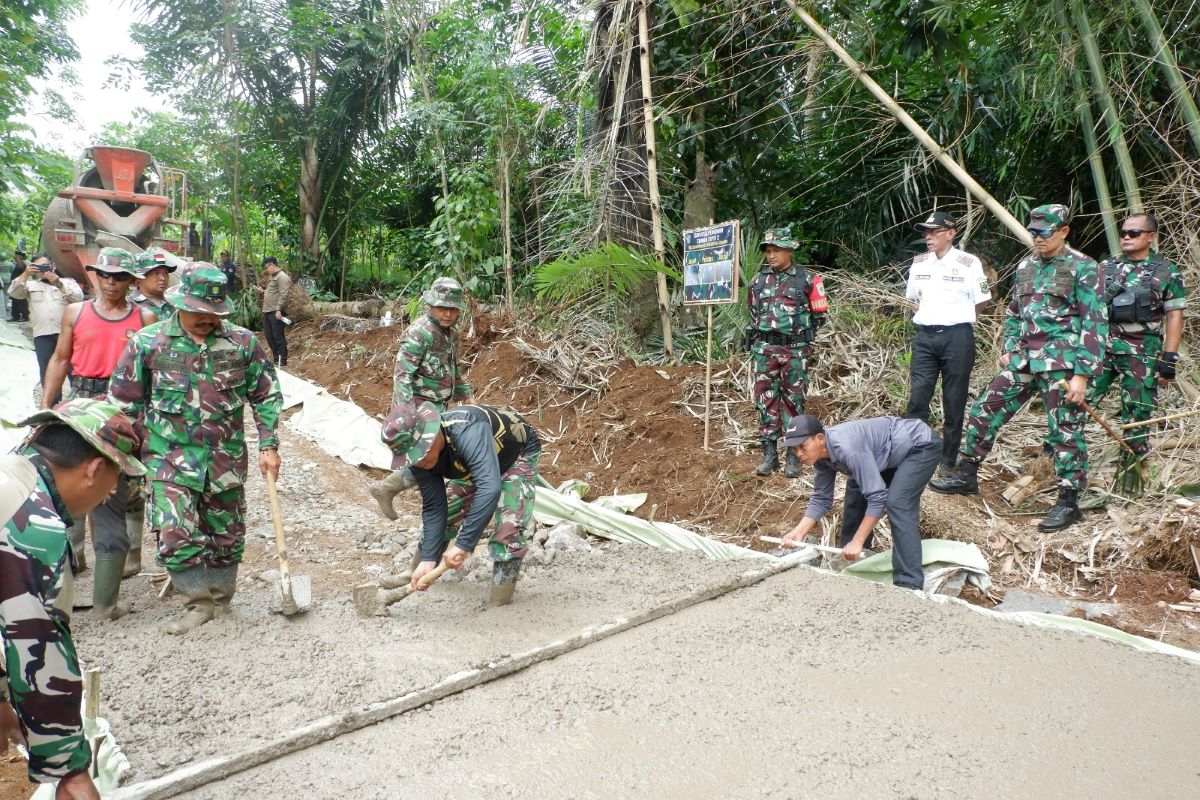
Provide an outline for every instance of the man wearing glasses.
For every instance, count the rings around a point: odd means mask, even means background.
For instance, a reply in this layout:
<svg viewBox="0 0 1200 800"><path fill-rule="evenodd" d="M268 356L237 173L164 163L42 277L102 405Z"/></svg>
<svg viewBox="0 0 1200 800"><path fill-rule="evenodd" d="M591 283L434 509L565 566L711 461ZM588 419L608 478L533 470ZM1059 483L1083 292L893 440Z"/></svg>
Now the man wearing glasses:
<svg viewBox="0 0 1200 800"><path fill-rule="evenodd" d="M110 378L121 354L132 335L143 327L157 321L155 314L130 302L127 298L133 279L143 277L137 271L133 255L119 248L103 248L93 264L86 265L98 290L96 299L71 304L64 310L58 342L47 368L45 386L61 387L70 365L72 397L107 398ZM98 619L115 620L128 612L128 607L118 601L120 585L130 544L126 523L126 507L138 485L121 476L114 492L91 512L96 558L93 597L93 616ZM67 531L79 572L86 567L84 525L82 517ZM50 409L50 393L43 392L42 409Z"/></svg>
<svg viewBox="0 0 1200 800"><path fill-rule="evenodd" d="M1152 213L1127 216L1121 226L1121 255L1107 260L1100 265L1110 330L1102 370L1088 391L1088 401L1094 403L1103 398L1116 380L1119 384L1122 423L1149 420L1154 414L1159 386L1174 380L1183 325L1183 311L1186 306L1184 285L1178 267L1157 252L1158 221ZM1144 459L1149 450L1148 427L1131 429L1125 440L1133 451L1133 461L1126 466L1136 468L1140 478L1145 479L1148 466Z"/></svg>
<svg viewBox="0 0 1200 800"><path fill-rule="evenodd" d="M980 259L953 246L958 222L946 212L935 211L914 228L923 235L927 251L914 257L906 288L906 298L919 304L912 320L917 330L912 343L910 366L910 393L904 417L929 422L930 403L939 378L942 382L943 434L943 455L938 474L943 474L956 464L971 376L976 357L974 326L977 314L992 298Z"/></svg>
<svg viewBox="0 0 1200 800"><path fill-rule="evenodd" d="M1089 379L1100 374L1109 327L1097 262L1068 246L1068 211L1064 205L1048 204L1032 209L1028 229L1033 239L1034 254L1022 260L1015 271L1013 294L1005 320L1003 352L999 359L1002 369L971 409L959 465L954 471L929 482L932 489L945 494L977 494L978 467L990 452L1000 429L1037 392L1044 402L1059 492L1056 504L1039 524L1040 531L1058 531L1082 520L1077 501L1087 482L1087 457L1082 406ZM1058 386L1060 380L1068 383L1066 392Z"/></svg>

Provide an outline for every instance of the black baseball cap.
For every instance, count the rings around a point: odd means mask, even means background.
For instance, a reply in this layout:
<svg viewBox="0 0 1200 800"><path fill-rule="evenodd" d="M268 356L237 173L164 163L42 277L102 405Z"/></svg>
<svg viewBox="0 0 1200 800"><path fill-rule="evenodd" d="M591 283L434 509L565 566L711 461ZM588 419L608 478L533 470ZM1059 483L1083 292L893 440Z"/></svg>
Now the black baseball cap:
<svg viewBox="0 0 1200 800"><path fill-rule="evenodd" d="M824 433L824 427L820 420L811 415L793 416L784 433L785 446L792 447L800 444L810 436Z"/></svg>
<svg viewBox="0 0 1200 800"><path fill-rule="evenodd" d="M269 264L274 264L278 265L277 257L272 256L267 256L263 258L262 265L265 266Z"/></svg>
<svg viewBox="0 0 1200 800"><path fill-rule="evenodd" d="M934 211L922 222L915 225L915 229L919 231L929 231L947 229L956 230L957 226L957 222L950 214L940 211Z"/></svg>

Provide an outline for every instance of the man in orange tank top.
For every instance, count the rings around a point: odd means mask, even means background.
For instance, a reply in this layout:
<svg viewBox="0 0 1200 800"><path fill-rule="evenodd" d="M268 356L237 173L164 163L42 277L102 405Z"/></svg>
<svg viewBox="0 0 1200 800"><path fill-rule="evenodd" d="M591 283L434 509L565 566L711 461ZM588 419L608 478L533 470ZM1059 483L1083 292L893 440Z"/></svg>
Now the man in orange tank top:
<svg viewBox="0 0 1200 800"><path fill-rule="evenodd" d="M153 312L139 308L126 299L132 280L142 277L138 274L132 254L118 248L103 248L94 263L85 267L94 274L98 295L93 299L71 304L64 310L61 330L56 348L47 367L45 387L61 387L70 367L71 397L107 397L109 379L120 355L132 334L157 320ZM126 510L141 487L122 476L114 493L90 513L94 537L95 567L92 611L95 618L114 620L128 612L128 607L118 601L120 585L130 544L126 521ZM68 533L78 573L86 566L83 520L79 519ZM48 408L52 393L44 393L43 408Z"/></svg>

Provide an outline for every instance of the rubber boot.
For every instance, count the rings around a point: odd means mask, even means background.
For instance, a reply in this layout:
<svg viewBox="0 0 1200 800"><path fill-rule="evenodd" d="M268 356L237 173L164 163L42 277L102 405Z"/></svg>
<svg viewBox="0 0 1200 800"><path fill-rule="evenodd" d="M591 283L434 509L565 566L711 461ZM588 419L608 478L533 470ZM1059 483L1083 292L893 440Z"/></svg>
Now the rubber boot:
<svg viewBox="0 0 1200 800"><path fill-rule="evenodd" d="M239 564L218 567L208 567L206 577L214 605L213 610L216 617L228 616L231 612L231 600L235 593Z"/></svg>
<svg viewBox="0 0 1200 800"><path fill-rule="evenodd" d="M798 478L800 475L800 461L792 447L785 447L786 453L784 472L785 477L792 478Z"/></svg>
<svg viewBox="0 0 1200 800"><path fill-rule="evenodd" d="M521 563L518 559L504 562L496 562L493 566L493 576L488 605L490 607L497 607L512 604L516 585L519 575Z"/></svg>
<svg viewBox="0 0 1200 800"><path fill-rule="evenodd" d="M775 472L779 467L779 461L776 441L773 439L762 439L761 444L763 452L763 457L761 462L757 466L754 473L759 476L768 476Z"/></svg>
<svg viewBox="0 0 1200 800"><path fill-rule="evenodd" d="M956 468L946 471L943 476L932 479L929 483L930 488L942 494L978 494L978 463L963 458Z"/></svg>
<svg viewBox="0 0 1200 800"><path fill-rule="evenodd" d="M386 477L369 487L369 492L377 502L383 515L391 520L395 520L399 517L393 506L393 498L398 494L414 486L416 482L408 468L393 471Z"/></svg>
<svg viewBox="0 0 1200 800"><path fill-rule="evenodd" d="M67 536L74 555L75 575L87 570L86 547L86 516L81 515L68 530Z"/></svg>
<svg viewBox="0 0 1200 800"><path fill-rule="evenodd" d="M142 570L141 553L144 522L144 507L135 510L126 512L125 516L127 536L130 543L130 549L126 557L123 573L123 578L128 578L138 575Z"/></svg>
<svg viewBox="0 0 1200 800"><path fill-rule="evenodd" d="M208 582L205 567L199 566L176 572L170 572L170 580L175 590L186 598L186 612L179 620L163 625L161 629L164 633L175 635L186 634L213 619L214 613L214 602Z"/></svg>
<svg viewBox="0 0 1200 800"><path fill-rule="evenodd" d="M1078 491L1072 488L1060 487L1056 504L1044 518L1038 524L1039 531L1048 532L1062 530L1082 520L1082 514L1077 505Z"/></svg>
<svg viewBox="0 0 1200 800"><path fill-rule="evenodd" d="M96 556L95 561L92 618L115 621L129 612L129 607L118 600L123 571L126 559L126 554L105 554Z"/></svg>

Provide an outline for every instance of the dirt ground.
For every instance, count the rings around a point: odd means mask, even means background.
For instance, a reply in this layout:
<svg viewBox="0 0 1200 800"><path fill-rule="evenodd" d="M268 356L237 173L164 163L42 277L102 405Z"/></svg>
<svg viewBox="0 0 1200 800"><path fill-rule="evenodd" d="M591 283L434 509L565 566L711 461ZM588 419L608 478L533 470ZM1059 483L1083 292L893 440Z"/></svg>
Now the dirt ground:
<svg viewBox="0 0 1200 800"><path fill-rule="evenodd" d="M1197 778L1181 749L1196 740L1197 667L1084 638L1002 625L898 591L799 569L515 676L311 750L197 793L197 797L261 797L294 790L312 798L381 795L448 797L749 796L994 796L1029 794L1023 773L1049 794L1144 796L1134 778L1153 774L1156 796L1196 794ZM157 626L181 613L178 598L158 599L145 576L123 583L136 612L114 624L98 624L79 614L73 624L84 667L102 669L103 711L135 767L132 782L159 776L199 759L253 747L311 720L399 696L463 669L576 633L589 625L636 614L698 588L719 585L746 570L746 562L719 562L590 540L594 549L531 559L512 607L485 611L487 565L481 560L376 619L359 619L350 600L351 587L407 565L419 524L415 495L399 498L400 521L379 517L365 489L376 474L333 459L284 426L281 504L296 574L312 576L315 602L309 613L287 620L269 611L277 563L264 484L254 475L247 486L248 542L233 614L180 639L159 634ZM484 401L523 410L545 435L544 472L552 482L578 476L591 481L593 494L648 491L641 516L692 521L731 541L757 546L754 534L786 527L801 514L811 488L805 480L753 479L754 454L699 449L703 426L677 405L695 367L618 369L602 399L540 389L535 367L485 320L469 347L470 379ZM388 406L396 329L342 334L293 331L293 369L381 416ZM1145 619L1126 618L1121 627L1188 647L1188 627L1165 627L1160 603L1187 595L1186 575L1136 573L1120 584L1121 598L1146 611ZM926 510L937 526L964 525L962 498L934 498ZM0 764L0 799L29 797L19 763ZM917 693L933 677L940 704ZM1063 728L1087 732L1088 746L1062 734ZM90 596L89 571L78 582L80 601Z"/></svg>

